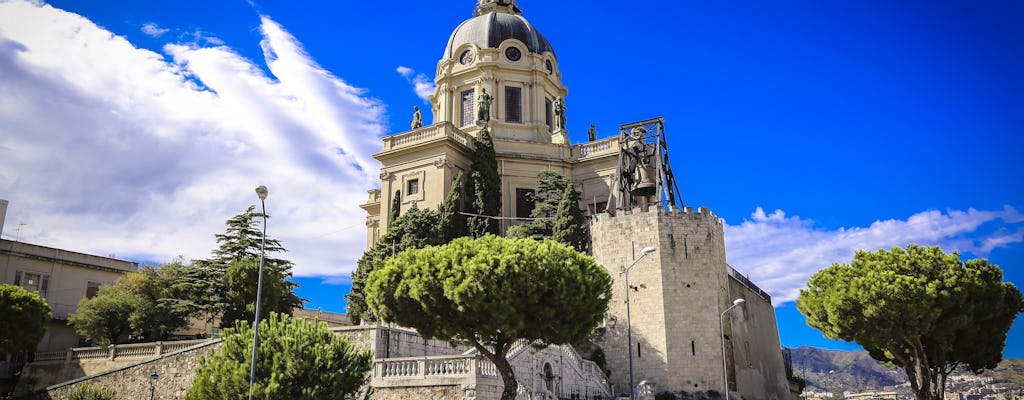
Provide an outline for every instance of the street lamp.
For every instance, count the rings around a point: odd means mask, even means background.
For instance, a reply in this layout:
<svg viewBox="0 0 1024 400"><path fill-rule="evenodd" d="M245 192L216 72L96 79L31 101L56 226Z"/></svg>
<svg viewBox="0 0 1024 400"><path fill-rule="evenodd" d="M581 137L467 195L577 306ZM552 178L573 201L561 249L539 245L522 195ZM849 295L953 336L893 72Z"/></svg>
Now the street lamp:
<svg viewBox="0 0 1024 400"><path fill-rule="evenodd" d="M724 311L722 313L720 317L721 339L722 344L723 366L725 393L725 399L729 400L729 393L726 353L724 329L724 316L732 309L745 303L745 298L734 299L731 306Z"/></svg>
<svg viewBox="0 0 1024 400"><path fill-rule="evenodd" d="M150 378L151 400L154 400L155 396L155 385L156 381L159 377L158 373L154 371L150 374L149 378Z"/></svg>
<svg viewBox="0 0 1024 400"><path fill-rule="evenodd" d="M249 388L249 400L253 400L253 394L257 356L260 309L261 301L266 238L267 218L265 204L265 200L268 194L268 190L266 186L260 185L255 190L261 202L261 206L263 218L263 227L261 249L258 272L258 281L254 322L254 329Z"/></svg>
<svg viewBox="0 0 1024 400"><path fill-rule="evenodd" d="M630 303L629 296L630 289L628 275L630 269L646 256L657 249L651 245L641 249L640 256L633 261L629 266L624 269L625 281L625 286L627 313L627 342L628 356L629 378L630 399L634 399L633 374L632 344L631 333Z"/></svg>

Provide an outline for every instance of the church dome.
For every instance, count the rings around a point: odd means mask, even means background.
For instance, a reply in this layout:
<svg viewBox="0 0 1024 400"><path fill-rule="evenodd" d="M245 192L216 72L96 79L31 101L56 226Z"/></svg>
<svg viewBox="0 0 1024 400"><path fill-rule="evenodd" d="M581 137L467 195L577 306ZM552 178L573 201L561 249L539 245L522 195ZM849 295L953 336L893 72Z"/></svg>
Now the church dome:
<svg viewBox="0 0 1024 400"><path fill-rule="evenodd" d="M453 32L446 47L443 59L452 59L459 56L453 53L466 44L472 44L481 49L486 48L497 49L506 39L516 39L525 44L529 52L542 55L548 52L554 53L550 44L520 13L518 8L511 1L482 1L476 12L474 17L461 23Z"/></svg>

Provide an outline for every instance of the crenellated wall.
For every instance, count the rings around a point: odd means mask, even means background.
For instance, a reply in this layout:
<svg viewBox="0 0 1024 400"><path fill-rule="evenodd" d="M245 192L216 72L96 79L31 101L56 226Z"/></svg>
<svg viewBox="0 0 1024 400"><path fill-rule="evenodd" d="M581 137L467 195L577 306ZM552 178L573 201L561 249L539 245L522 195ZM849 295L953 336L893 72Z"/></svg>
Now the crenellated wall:
<svg viewBox="0 0 1024 400"><path fill-rule="evenodd" d="M747 399L777 399L775 386L781 386L788 394L774 314L769 300L729 275L730 268L726 262L723 221L708 209L659 207L647 210L621 210L615 215L603 213L594 217L591 224L594 259L604 265L614 280L608 319L604 327L599 329L600 343L605 352L611 380L616 393L628 393L630 349L632 353L633 385L645 382L654 386L657 391L688 392L724 391L725 385L724 367L728 368L730 388ZM761 301L742 311L751 324L743 325L730 314L721 320L722 314L736 298ZM627 317L625 269L641 256L641 249L652 245L657 249L638 261L629 271L629 305ZM627 326L631 327L632 339L627 350ZM723 364L723 340L727 362Z"/></svg>

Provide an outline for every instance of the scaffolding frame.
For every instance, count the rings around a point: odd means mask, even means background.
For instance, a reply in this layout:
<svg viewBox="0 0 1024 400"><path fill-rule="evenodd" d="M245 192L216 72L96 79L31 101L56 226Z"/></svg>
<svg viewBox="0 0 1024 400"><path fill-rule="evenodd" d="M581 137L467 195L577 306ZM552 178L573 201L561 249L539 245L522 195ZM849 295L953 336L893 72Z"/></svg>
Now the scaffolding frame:
<svg viewBox="0 0 1024 400"><path fill-rule="evenodd" d="M636 207L654 204L681 207L683 203L670 165L663 116L626 124L619 126L619 161L617 173L616 188L618 195L613 209L626 210ZM635 172L642 160L649 160L653 165L655 180L655 193L645 203L631 192L641 179Z"/></svg>

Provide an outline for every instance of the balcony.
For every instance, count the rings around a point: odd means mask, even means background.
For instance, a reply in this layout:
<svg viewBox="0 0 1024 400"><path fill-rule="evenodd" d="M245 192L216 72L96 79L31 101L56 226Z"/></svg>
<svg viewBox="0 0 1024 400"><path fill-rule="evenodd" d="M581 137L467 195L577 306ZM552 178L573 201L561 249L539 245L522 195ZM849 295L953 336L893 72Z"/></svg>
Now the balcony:
<svg viewBox="0 0 1024 400"><path fill-rule="evenodd" d="M619 151L619 144L618 137L612 137L604 139L580 144L572 146L572 154L575 161L580 161L604 157L612 155L618 155Z"/></svg>
<svg viewBox="0 0 1024 400"><path fill-rule="evenodd" d="M417 146L425 143L447 139L453 141L462 145L469 149L474 149L474 137L460 130L448 121L442 121L429 126L426 126L406 132L388 136L383 138L383 148L382 152L387 152Z"/></svg>

